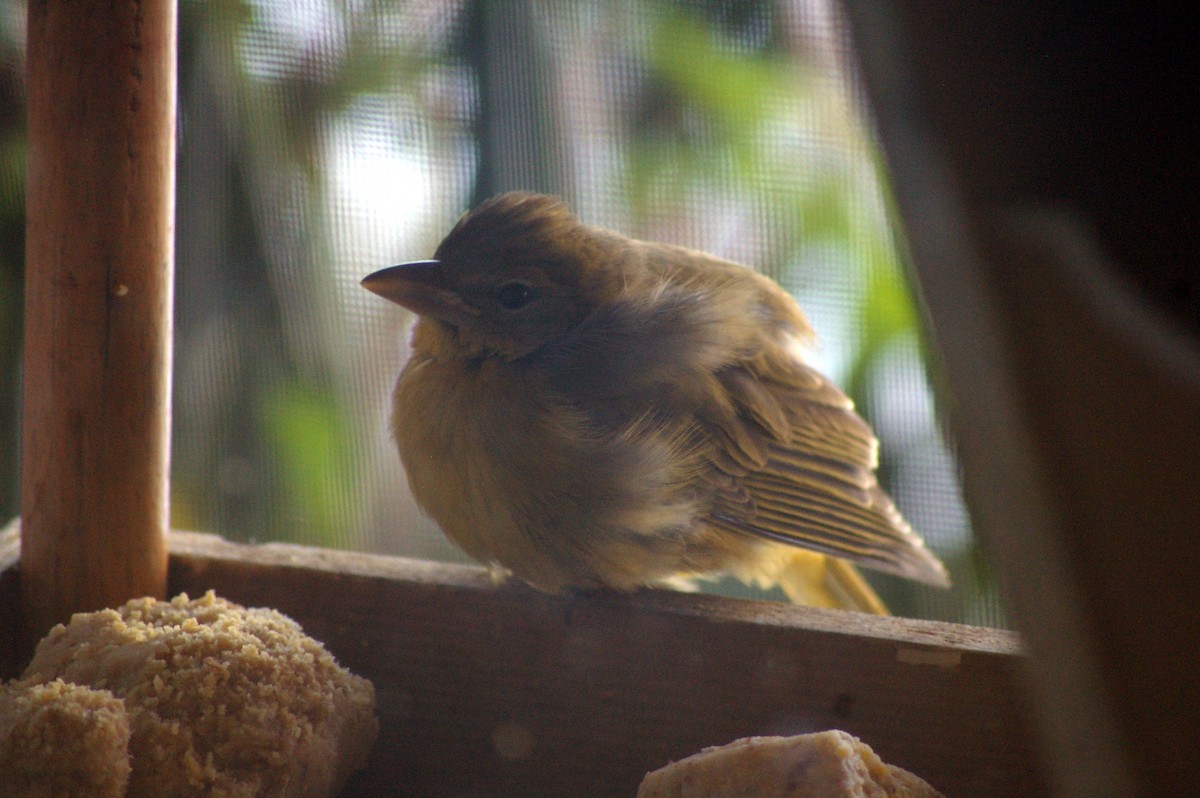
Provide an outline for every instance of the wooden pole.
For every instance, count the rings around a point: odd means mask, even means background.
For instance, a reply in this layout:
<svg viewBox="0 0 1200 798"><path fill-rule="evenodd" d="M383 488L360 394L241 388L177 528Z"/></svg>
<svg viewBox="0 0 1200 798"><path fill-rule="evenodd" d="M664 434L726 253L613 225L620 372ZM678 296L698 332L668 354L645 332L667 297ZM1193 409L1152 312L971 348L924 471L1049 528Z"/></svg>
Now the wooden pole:
<svg viewBox="0 0 1200 798"><path fill-rule="evenodd" d="M113 3L106 0L30 0L28 15L28 167L23 428L21 593L27 630L35 637L76 612L116 605L136 595L165 595L168 494L176 56L176 8L174 0Z"/></svg>

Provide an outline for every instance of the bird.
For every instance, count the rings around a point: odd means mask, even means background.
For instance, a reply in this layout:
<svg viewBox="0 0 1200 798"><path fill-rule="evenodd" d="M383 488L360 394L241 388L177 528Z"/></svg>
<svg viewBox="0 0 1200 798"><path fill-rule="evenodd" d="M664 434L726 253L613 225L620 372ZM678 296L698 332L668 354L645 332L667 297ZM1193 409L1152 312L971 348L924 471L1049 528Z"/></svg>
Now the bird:
<svg viewBox="0 0 1200 798"><path fill-rule="evenodd" d="M796 300L774 281L750 268L683 246L638 240L582 221L556 196L509 191L463 214L429 259L375 270L361 281L362 287L416 314L409 355L392 392L391 430L413 497L453 543L474 559L548 593L676 587L726 575L763 588L780 587L792 602L884 614L888 611L856 566L860 565L937 586L949 586L947 571L908 524L877 480L878 440L844 393L803 359L814 333Z"/></svg>

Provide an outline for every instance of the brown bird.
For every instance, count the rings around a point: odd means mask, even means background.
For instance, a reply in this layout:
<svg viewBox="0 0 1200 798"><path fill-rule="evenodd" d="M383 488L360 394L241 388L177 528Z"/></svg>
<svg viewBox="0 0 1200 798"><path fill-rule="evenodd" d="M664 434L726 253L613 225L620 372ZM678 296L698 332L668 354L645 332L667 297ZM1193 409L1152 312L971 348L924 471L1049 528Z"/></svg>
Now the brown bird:
<svg viewBox="0 0 1200 798"><path fill-rule="evenodd" d="M463 215L429 260L395 266L368 275L362 286L420 315L412 336L412 353L395 386L392 429L414 498L455 543L480 562L502 567L542 590L609 588L628 590L724 573L765 586L778 584L796 602L886 611L850 561L931 584L947 586L946 571L905 521L876 481L877 441L847 396L801 359L799 348L813 334L799 306L779 285L749 269L698 251L637 240L579 222L561 201L537 194L508 192Z"/></svg>

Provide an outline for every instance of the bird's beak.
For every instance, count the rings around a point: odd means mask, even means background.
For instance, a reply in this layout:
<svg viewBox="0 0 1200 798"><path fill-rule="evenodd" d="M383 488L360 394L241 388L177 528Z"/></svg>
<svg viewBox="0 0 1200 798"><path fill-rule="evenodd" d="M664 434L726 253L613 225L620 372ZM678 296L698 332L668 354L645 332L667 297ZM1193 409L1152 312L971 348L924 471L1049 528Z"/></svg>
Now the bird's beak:
<svg viewBox="0 0 1200 798"><path fill-rule="evenodd" d="M368 290L411 311L420 315L433 317L451 324L460 324L478 314L476 310L464 304L461 299L447 284L445 269L441 262L436 260L426 260L397 265L374 272L363 279L360 284Z"/></svg>

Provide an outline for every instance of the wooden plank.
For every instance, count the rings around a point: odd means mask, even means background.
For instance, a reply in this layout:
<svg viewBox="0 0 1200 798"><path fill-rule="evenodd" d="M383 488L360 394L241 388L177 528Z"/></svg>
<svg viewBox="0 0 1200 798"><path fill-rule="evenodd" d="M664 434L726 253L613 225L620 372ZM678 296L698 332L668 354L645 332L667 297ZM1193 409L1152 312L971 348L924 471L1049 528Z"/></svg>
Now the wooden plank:
<svg viewBox="0 0 1200 798"><path fill-rule="evenodd" d="M170 591L197 594L207 589L250 606L275 606L300 622L351 669L373 680L378 691L382 731L370 767L346 791L354 795L633 796L644 772L708 746L751 734L794 733L840 727L868 741L886 761L911 769L950 795L1002 796L1043 794L1015 674L1022 661L1014 635L996 630L668 592L547 596L515 583L496 586L482 568L275 544L254 547L232 544L206 535L173 533Z"/></svg>
<svg viewBox="0 0 1200 798"><path fill-rule="evenodd" d="M25 537L21 584L26 623L35 638L75 611L102 608L141 594L162 594L165 588L170 375L175 111L175 0L112 3L107 0L37 0L28 6L28 167L21 500Z"/></svg>
<svg viewBox="0 0 1200 798"><path fill-rule="evenodd" d="M1197 57L1175 8L1139 7L1097 14L1093 5L1025 2L953 5L920 0L847 4L922 292L933 325L972 513L1001 577L1009 606L1031 652L1032 693L1056 794L1079 796L1175 795L1194 792L1195 741L1200 735L1200 699L1195 672L1200 656L1199 503L1193 477L1200 444L1200 233L1192 211L1200 161L1195 156L1195 125L1180 109L1189 109Z"/></svg>

